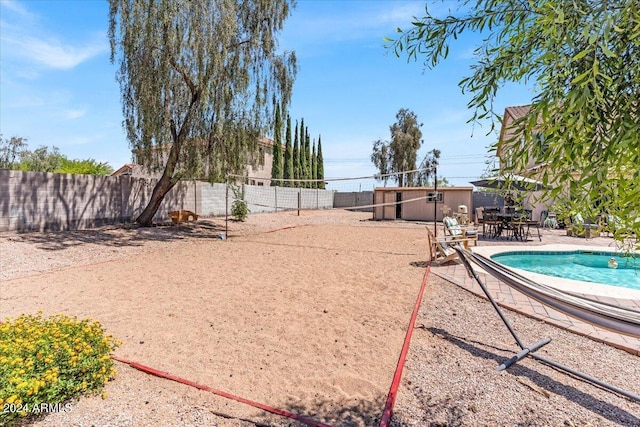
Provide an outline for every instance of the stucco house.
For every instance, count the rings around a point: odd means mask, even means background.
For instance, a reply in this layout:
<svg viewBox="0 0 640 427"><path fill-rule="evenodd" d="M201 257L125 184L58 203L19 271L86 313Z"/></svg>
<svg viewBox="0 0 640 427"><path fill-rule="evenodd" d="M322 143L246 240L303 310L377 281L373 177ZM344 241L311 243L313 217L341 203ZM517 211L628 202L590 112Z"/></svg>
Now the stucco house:
<svg viewBox="0 0 640 427"><path fill-rule="evenodd" d="M496 154L499 160L501 174L513 174L535 180L539 180L546 165L537 160L535 153L545 150L545 142L542 134L534 130L532 137L528 140L521 136L516 124L518 119L522 119L530 112L531 105L513 106L505 108ZM538 221L542 212L547 211L554 201L540 201L541 191L531 191L523 195L523 208L532 211L532 218ZM528 161L524 168L517 170L511 170L515 158L521 157L526 153L528 157Z"/></svg>
<svg viewBox="0 0 640 427"><path fill-rule="evenodd" d="M247 184L260 186L265 185L269 185L269 180L271 177L273 158L273 148L274 142L271 138L262 137L258 139L258 158L261 161L255 166L247 165L246 170L246 176L250 177ZM133 159L133 163L129 163L124 165L115 171L111 176L116 176L127 175L135 177L156 178L160 177L160 171L156 174L148 174L138 158L136 150L132 150Z"/></svg>

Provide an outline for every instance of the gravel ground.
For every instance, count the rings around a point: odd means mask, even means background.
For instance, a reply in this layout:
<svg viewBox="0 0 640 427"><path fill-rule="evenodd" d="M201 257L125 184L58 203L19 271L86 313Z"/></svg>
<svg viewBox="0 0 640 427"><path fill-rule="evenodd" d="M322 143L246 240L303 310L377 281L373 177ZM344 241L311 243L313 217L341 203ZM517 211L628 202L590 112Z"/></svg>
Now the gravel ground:
<svg viewBox="0 0 640 427"><path fill-rule="evenodd" d="M496 365L513 355L517 347L489 303L432 274L429 278L410 348L394 411L392 426L614 426L640 426L640 404L562 373L528 357L505 372L495 372ZM230 415L239 404L190 387L150 376L118 363L118 377L106 386L107 400L91 395L72 403L71 412L50 414L29 424L36 426L125 426L150 425L183 426L251 426L255 425L298 426L297 422L256 411L250 418ZM105 228L98 230L60 233L0 234L0 280L35 275L46 271L134 256L168 248L172 245L187 245L195 239L214 238L224 231L224 221L200 221L195 225L147 229ZM630 354L508 311L508 317L525 343L533 343L544 337L551 337L553 341L538 352L542 355L640 395L640 358ZM232 223L229 236L262 232L282 226L332 222L382 227L386 224L366 221L371 215L333 212L305 213L300 217L282 214L252 215L245 224ZM381 400L345 403L344 409L331 420L332 425L377 425L385 396ZM222 406L229 410L212 409Z"/></svg>

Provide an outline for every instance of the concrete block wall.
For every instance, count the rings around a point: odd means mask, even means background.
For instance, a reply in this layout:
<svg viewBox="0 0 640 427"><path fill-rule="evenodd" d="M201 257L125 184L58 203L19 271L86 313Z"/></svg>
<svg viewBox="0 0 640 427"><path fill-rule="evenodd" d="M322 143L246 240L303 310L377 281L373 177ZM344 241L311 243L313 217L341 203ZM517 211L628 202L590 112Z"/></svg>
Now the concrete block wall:
<svg viewBox="0 0 640 427"><path fill-rule="evenodd" d="M131 222L138 216L149 202L156 180L148 177L75 175L0 170L0 231L31 231L84 229L107 224ZM251 213L272 212L276 210L298 210L298 197L301 202L300 209L325 209L370 204L369 196L349 192L349 201L340 205L334 205L341 200L341 194L331 190L244 185L245 197ZM184 181L177 184L165 197L154 218L157 222L169 220L168 212L172 210L190 210L204 217L224 216L226 212L226 185L195 181ZM231 189L228 193L229 210L235 198Z"/></svg>
<svg viewBox="0 0 640 427"><path fill-rule="evenodd" d="M226 184L218 183L211 184L209 183L200 182L199 185L200 195L198 198L200 201L200 207L196 212L203 216L224 216L226 213L226 203L225 198L227 193L226 190ZM233 193L229 190L229 196L228 205L230 210L233 201Z"/></svg>
<svg viewBox="0 0 640 427"><path fill-rule="evenodd" d="M339 208L349 208L363 206L369 206L373 204L373 191L364 191L360 192L336 192L334 199L334 207ZM369 207L360 209L358 210L368 212L373 212L373 208Z"/></svg>
<svg viewBox="0 0 640 427"><path fill-rule="evenodd" d="M0 231L15 230L19 231L38 230L58 230L87 228L122 220L126 215L121 195L123 182L120 178L115 178L100 176L56 174L49 173L0 170Z"/></svg>
<svg viewBox="0 0 640 427"><path fill-rule="evenodd" d="M84 229L109 224L132 221L146 205L156 181L125 176L118 177L0 170L0 231L35 231ZM197 183L189 182L181 182L172 189L163 202L154 219L158 221L168 220L168 210L181 209L196 210Z"/></svg>

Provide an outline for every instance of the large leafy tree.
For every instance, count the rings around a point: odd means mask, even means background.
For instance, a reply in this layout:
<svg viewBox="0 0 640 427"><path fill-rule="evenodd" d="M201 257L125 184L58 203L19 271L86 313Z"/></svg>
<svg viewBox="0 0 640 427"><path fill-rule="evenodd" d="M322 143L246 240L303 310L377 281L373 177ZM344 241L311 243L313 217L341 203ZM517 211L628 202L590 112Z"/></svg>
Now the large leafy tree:
<svg viewBox="0 0 640 427"><path fill-rule="evenodd" d="M410 110L403 108L398 111L396 115L397 122L390 126L391 141L384 141L378 140L373 142L373 152L371 156L371 160L378 169L385 183L387 182L388 178L387 174L397 174L397 184L401 187L415 184L415 172L410 172L405 174L400 172L414 171L416 169L417 153L422 143L422 133L420 129L422 124L418 123L417 116Z"/></svg>
<svg viewBox="0 0 640 427"><path fill-rule="evenodd" d="M514 148L520 143L530 144L542 136L544 142L538 150L514 149L506 172L524 170L533 155L536 164L544 165L537 177L551 187L544 196L562 200L569 205L571 210L589 213L607 212L620 218L623 225L616 236L621 237L629 232L640 234L640 222L635 220L640 212L640 57L640 3L636 0L599 1L587 0L553 0L542 2L511 0L467 0L458 4L458 9L447 16L435 16L425 7L425 17L415 19L410 28L399 35L392 45L397 54L406 53L410 59L422 59L428 67L434 67L447 57L450 43L466 32L478 32L481 41L474 52L476 57L469 76L460 81L462 91L471 95L469 106L472 112L471 121L498 117L493 108L495 98L506 83L528 83L535 91L529 114L514 124L518 140L506 141Z"/></svg>
<svg viewBox="0 0 640 427"><path fill-rule="evenodd" d="M181 178L198 178L206 175L211 181L220 180L228 173L244 172L246 165L257 161L258 139L268 128L273 117L272 103L288 105L296 69L294 53L278 53L277 35L289 14L290 1L284 0L229 1L193 0L110 0L110 17L109 34L113 61L117 60L120 66L117 78L120 84L126 133L139 161L150 169L162 171L148 204L136 220L139 224L148 226L165 196Z"/></svg>
<svg viewBox="0 0 640 427"><path fill-rule="evenodd" d="M57 147L50 148L46 146L42 146L32 151L28 149L27 139L22 137L15 136L4 140L0 134L0 169L18 170L28 172L41 172L71 174L108 175L113 172L113 168L106 162L98 162L93 159L70 159L63 155Z"/></svg>
<svg viewBox="0 0 640 427"><path fill-rule="evenodd" d="M14 136L9 139L2 138L2 134L0 134L0 169L15 169L19 164L21 159L27 152L27 139L19 136Z"/></svg>
<svg viewBox="0 0 640 427"><path fill-rule="evenodd" d="M416 174L416 186L427 186L432 183L435 185L437 179L438 186L440 186L441 179L437 177L437 167L439 164L439 160L441 152L437 149L433 149L426 154L421 163L418 171Z"/></svg>

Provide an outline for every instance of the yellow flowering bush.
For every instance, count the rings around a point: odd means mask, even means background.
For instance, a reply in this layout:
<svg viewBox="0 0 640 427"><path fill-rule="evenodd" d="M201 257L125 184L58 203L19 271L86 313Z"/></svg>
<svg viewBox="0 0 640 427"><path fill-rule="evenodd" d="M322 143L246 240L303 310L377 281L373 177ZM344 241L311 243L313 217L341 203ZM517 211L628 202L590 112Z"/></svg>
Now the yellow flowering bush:
<svg viewBox="0 0 640 427"><path fill-rule="evenodd" d="M40 311L36 316L30 315L22 315L16 319L9 319L0 325L0 424L8 424L15 420L38 412L39 408L60 404L73 397L87 393L99 393L103 387L116 373L110 353L121 344L110 335L106 335L99 322L88 319L82 320L64 315L56 315L45 319Z"/></svg>

